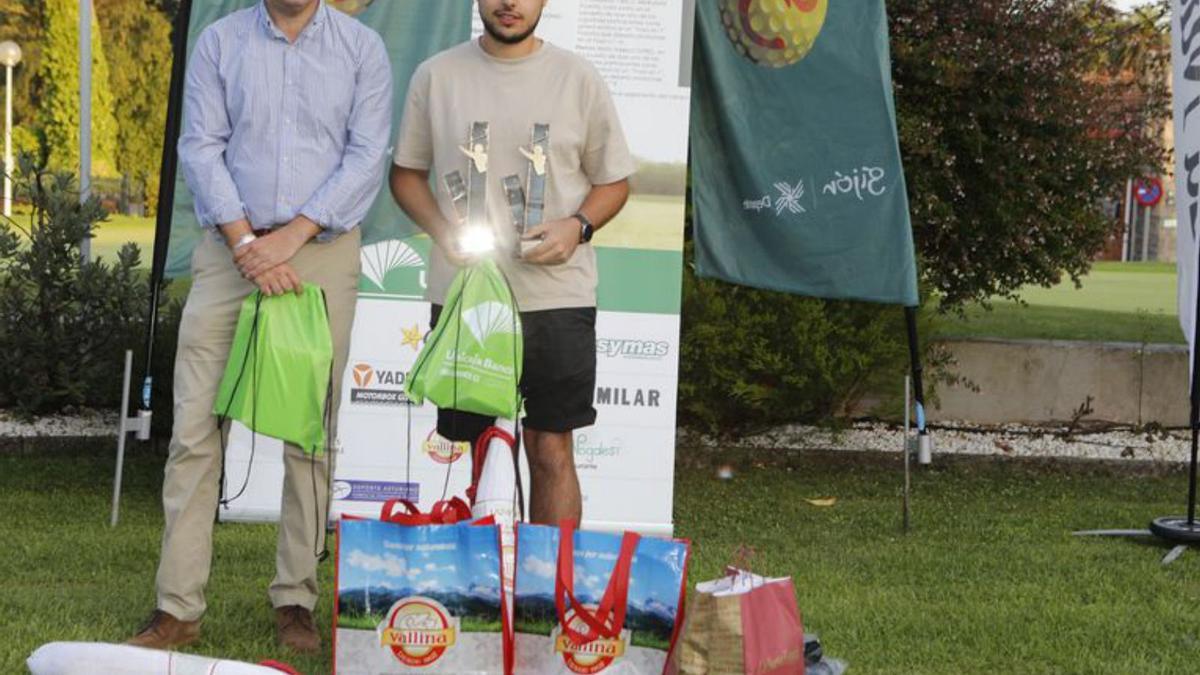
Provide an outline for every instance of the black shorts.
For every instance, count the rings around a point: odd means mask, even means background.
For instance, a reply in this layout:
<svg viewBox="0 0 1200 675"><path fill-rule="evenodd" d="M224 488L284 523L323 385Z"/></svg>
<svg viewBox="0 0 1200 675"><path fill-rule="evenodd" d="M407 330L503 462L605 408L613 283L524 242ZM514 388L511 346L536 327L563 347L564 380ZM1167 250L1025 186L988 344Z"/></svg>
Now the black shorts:
<svg viewBox="0 0 1200 675"><path fill-rule="evenodd" d="M532 430L563 433L594 424L597 414L593 405L596 377L596 308L566 308L521 313L524 344L524 358L520 389L524 399L526 415L522 425ZM481 415L449 409L438 409L438 433L449 440L474 442L494 420ZM435 327L443 307L435 304L432 308L431 324Z"/></svg>

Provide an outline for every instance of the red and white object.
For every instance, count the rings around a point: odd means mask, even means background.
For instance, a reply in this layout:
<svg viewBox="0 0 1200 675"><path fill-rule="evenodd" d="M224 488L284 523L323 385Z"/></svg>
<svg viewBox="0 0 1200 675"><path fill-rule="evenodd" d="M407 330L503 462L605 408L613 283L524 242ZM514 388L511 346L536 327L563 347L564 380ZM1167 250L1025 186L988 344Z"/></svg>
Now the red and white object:
<svg viewBox="0 0 1200 675"><path fill-rule="evenodd" d="M803 675L805 671L804 632L791 578L767 578L734 568L727 568L727 576L698 584L689 600L688 610L677 650L673 653L666 672L672 675L696 675L716 672L734 674L774 675Z"/></svg>
<svg viewBox="0 0 1200 675"><path fill-rule="evenodd" d="M493 517L500 530L501 546L502 580L507 601L505 609L511 622L515 566L515 524L520 516L518 502L515 424L512 420L497 419L494 425L485 431L475 444L472 459L472 480L467 492L471 505L472 516L476 518Z"/></svg>
<svg viewBox="0 0 1200 675"><path fill-rule="evenodd" d="M467 493L473 517L495 516L498 523L511 526L517 520L517 485L515 425L511 420L497 419L494 425L486 430L476 442L472 459L472 481Z"/></svg>

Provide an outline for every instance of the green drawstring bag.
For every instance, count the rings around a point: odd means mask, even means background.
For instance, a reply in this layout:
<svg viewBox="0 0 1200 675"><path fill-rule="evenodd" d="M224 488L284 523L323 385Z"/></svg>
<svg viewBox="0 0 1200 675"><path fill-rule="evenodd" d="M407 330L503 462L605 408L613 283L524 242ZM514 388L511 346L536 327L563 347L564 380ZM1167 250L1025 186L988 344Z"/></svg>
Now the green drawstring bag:
<svg viewBox="0 0 1200 675"><path fill-rule="evenodd" d="M518 388L523 360L522 328L518 309L510 287L494 261L484 260L458 272L449 290L438 324L430 335L406 381L406 393L418 406L427 399L440 408L458 410L493 417L516 419L520 408Z"/></svg>
<svg viewBox="0 0 1200 675"><path fill-rule="evenodd" d="M302 293L267 297L256 290L242 305L233 343L213 411L219 418L236 420L258 433L292 443L308 454L324 454L326 438L325 424L329 406L333 347L323 291L317 285L304 284Z"/></svg>

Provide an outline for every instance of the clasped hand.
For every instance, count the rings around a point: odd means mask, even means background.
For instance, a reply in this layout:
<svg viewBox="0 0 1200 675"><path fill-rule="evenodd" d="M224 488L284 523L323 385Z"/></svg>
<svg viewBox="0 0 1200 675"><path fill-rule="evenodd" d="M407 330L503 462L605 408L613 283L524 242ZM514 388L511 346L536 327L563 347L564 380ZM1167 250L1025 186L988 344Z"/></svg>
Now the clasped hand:
<svg viewBox="0 0 1200 675"><path fill-rule="evenodd" d="M243 277L257 286L265 295L273 296L291 292L302 293L302 282L289 262L304 243L294 236L286 229L279 229L236 248L233 252L233 259Z"/></svg>

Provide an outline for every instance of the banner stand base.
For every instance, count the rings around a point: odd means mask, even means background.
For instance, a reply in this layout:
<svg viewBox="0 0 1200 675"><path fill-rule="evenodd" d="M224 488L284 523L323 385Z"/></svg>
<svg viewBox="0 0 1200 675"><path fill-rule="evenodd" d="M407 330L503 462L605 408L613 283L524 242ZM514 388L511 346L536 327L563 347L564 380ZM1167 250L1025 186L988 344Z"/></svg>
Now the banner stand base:
<svg viewBox="0 0 1200 675"><path fill-rule="evenodd" d="M1150 531L1154 536L1169 542L1179 544L1193 544L1200 543L1200 522L1189 522L1187 516L1170 516L1154 519L1150 525Z"/></svg>

